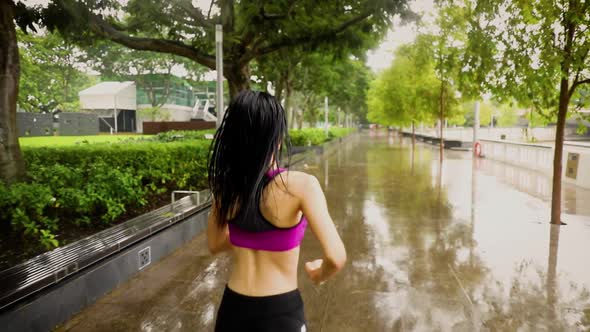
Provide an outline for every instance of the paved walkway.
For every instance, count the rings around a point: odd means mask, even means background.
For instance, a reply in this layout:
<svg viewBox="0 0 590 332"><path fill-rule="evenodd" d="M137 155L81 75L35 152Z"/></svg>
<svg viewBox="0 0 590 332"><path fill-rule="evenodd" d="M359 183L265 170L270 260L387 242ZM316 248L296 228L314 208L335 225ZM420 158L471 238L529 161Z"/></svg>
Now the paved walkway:
<svg viewBox="0 0 590 332"><path fill-rule="evenodd" d="M408 142L384 135L355 137L336 153L307 160L307 171L316 175L324 187L330 210L347 248L349 260L345 269L337 277L318 288L308 281L301 268L299 277L310 331L561 331L590 329L590 266L588 259L590 245L590 192L573 187L565 187L565 220L569 226L553 228L548 225L549 207L546 188L548 179L541 175L490 161L481 161L473 165L467 152L448 152L441 173L437 163L438 151L429 146L419 144L412 153ZM61 326L56 331L211 331L220 297L228 275L230 256L209 257L205 239L202 235L168 257L150 267ZM321 257L320 248L312 234L308 233L302 245L301 262Z"/></svg>

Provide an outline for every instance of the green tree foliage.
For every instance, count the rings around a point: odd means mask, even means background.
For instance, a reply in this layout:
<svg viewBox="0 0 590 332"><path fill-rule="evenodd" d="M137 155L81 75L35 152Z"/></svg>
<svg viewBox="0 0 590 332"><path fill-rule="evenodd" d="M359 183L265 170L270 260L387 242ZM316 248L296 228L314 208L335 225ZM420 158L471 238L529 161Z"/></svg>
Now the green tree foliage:
<svg viewBox="0 0 590 332"><path fill-rule="evenodd" d="M293 100L294 118L293 124L301 128L304 121L313 125L319 121L323 121L324 103L325 96L329 97L330 119L336 120L339 108L343 113L353 115L359 119L364 118L366 113L366 98L371 72L361 59L350 57L341 58L317 52L302 55L299 62L291 69L292 88L296 93Z"/></svg>
<svg viewBox="0 0 590 332"><path fill-rule="evenodd" d="M195 7L191 1L185 0L158 1L154 0L132 0L124 4L114 1L95 1L53 0L43 12L44 23L51 30L58 29L79 42L91 42L97 39L107 39L131 48L180 55L212 69L215 69L214 44L214 25L221 22L224 32L224 73L229 82L230 96L250 87L250 62L283 49L300 46L306 50L321 49L328 53L356 50L362 53L385 33L393 16L399 14L408 17L410 13L405 0L323 1L295 1L281 0L270 2L212 1L208 11Z"/></svg>
<svg viewBox="0 0 590 332"><path fill-rule="evenodd" d="M262 77L263 82L272 82L275 89L275 95L280 99L284 96L284 104L289 116L289 122L293 128L303 120L314 123L319 120L320 108L325 96L329 96L330 114L330 119L337 120L338 108L345 114L351 114L360 119L365 119L367 110L366 103L366 95L371 77L371 72L364 62L364 58L359 58L350 54L345 57L317 52L304 52L298 47L289 52L282 50L264 57L257 61L258 66L254 72ZM292 96L296 91L300 96Z"/></svg>
<svg viewBox="0 0 590 332"><path fill-rule="evenodd" d="M480 102L479 118L479 122L481 126L490 126L492 114L494 114L495 108L491 103L487 102ZM464 123L465 126L474 126L474 115L475 101L466 101L461 104L461 113L465 120Z"/></svg>
<svg viewBox="0 0 590 332"><path fill-rule="evenodd" d="M497 86L492 83L496 67L495 58L498 53L497 45L492 38L493 34L497 32L497 28L491 23L494 17L494 13L482 10L481 6L486 4L481 4L471 0L465 0L456 4L463 6L461 10L463 14L464 24L463 48L461 53L461 66L458 78L459 90L464 98L468 100L479 100L483 93L496 91Z"/></svg>
<svg viewBox="0 0 590 332"><path fill-rule="evenodd" d="M577 89L590 83L590 58L588 54L590 50L590 35L588 31L590 24L590 2L581 0L541 0L532 2L526 1L487 1L479 0L475 2L476 14L489 17L489 29L485 31L484 37L496 46L494 78L490 83L496 94L514 98L523 105L530 105L536 110L549 110L557 116L557 124L553 173L553 185L551 223L561 224L561 183L564 127L571 100Z"/></svg>
<svg viewBox="0 0 590 332"><path fill-rule="evenodd" d="M320 108L323 112L324 97L328 95L331 90L333 85L340 79L335 71L331 70L334 63L333 58L318 52L314 52L305 56L296 68L295 75L294 89L302 94L299 100L301 108L300 108L297 121L298 128L302 128L304 120L314 126L320 119Z"/></svg>
<svg viewBox="0 0 590 332"><path fill-rule="evenodd" d="M17 37L19 42L21 70L21 75L18 102L19 106L27 111L34 112L49 111L56 107L66 111L77 111L79 107L78 92L95 83L96 79L83 72L80 67L84 52L70 42L66 41L58 34L48 34L44 35L28 34L18 30Z"/></svg>
<svg viewBox="0 0 590 332"><path fill-rule="evenodd" d="M368 116L369 121L378 123L389 126L405 126L411 123L411 117L412 113L419 113L414 109L414 104L409 95L415 90L411 86L413 78L411 73L407 73L412 70L409 59L405 58L396 58L392 66L384 71L372 84L368 96L369 111Z"/></svg>
<svg viewBox="0 0 590 332"><path fill-rule="evenodd" d="M285 49L264 56L257 60L255 73L261 76L264 89L268 88L268 83L272 83L276 97L280 100L284 99L284 107L287 112L287 117L289 126L294 128L296 120L294 115L293 102L294 85L297 78L296 67L303 59L306 53L302 51L300 47L296 47L289 50Z"/></svg>
<svg viewBox="0 0 590 332"><path fill-rule="evenodd" d="M421 32L414 42L399 49L391 68L384 72L378 80L373 83L369 96L369 120L384 124L404 126L421 122L433 121L437 117L440 124L440 136L443 137L443 126L445 119L451 124L462 125L465 120L458 101L458 90L461 86L459 78L463 63L463 56L465 52L467 36L466 10L464 6L457 5L452 1L435 1L438 11L435 23L435 32ZM443 142L441 139L440 152L440 159L442 163Z"/></svg>
<svg viewBox="0 0 590 332"><path fill-rule="evenodd" d="M339 77L330 94L332 105L341 110L346 114L352 115L362 122L366 122L367 112L368 110L366 100L370 82L373 77L370 70L362 59L354 58L349 58L340 62L334 69L338 74Z"/></svg>
<svg viewBox="0 0 590 332"><path fill-rule="evenodd" d="M459 74L462 67L462 57L464 53L466 34L465 8L457 5L452 1L437 1L438 15L436 21L436 25L439 31L434 36L434 41L433 50L436 72L440 81L439 108L440 136L440 148L439 159L442 164L443 159L444 137L442 124L445 117L451 118L452 116L448 114L452 110L445 106L448 104L455 104L453 101L455 95L451 93L459 86Z"/></svg>
<svg viewBox="0 0 590 332"><path fill-rule="evenodd" d="M517 124L519 118L516 107L512 106L508 104L498 105L498 109L497 126L500 127L511 127Z"/></svg>
<svg viewBox="0 0 590 332"><path fill-rule="evenodd" d="M431 123L439 116L441 97L441 81L437 76L435 69L435 62L433 46L434 36L424 34L418 36L415 42L399 47L391 67L385 70L377 79L372 82L368 95L369 112L367 117L371 121L386 125L405 126L422 122ZM457 107L456 93L451 85L447 83L444 87L443 93L447 96L444 100L444 106L447 111L447 118L452 119L457 115L461 115Z"/></svg>

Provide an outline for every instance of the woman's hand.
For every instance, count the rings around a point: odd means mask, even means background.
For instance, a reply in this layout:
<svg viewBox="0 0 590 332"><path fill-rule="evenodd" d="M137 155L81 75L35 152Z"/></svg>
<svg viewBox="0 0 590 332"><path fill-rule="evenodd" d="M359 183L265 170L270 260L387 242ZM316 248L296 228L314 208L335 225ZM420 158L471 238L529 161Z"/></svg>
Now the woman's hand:
<svg viewBox="0 0 590 332"><path fill-rule="evenodd" d="M316 285L322 282L322 269L323 259L317 259L315 260L310 262L306 262L305 265L305 270L307 273L311 281L315 283Z"/></svg>

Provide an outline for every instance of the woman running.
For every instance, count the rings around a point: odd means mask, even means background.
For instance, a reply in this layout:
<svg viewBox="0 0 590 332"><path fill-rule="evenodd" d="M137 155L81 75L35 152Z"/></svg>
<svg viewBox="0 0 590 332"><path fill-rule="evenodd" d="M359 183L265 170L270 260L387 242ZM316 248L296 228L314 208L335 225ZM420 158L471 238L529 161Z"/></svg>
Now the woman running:
<svg viewBox="0 0 590 332"><path fill-rule="evenodd" d="M215 331L306 331L302 298L298 290L297 273L300 245L308 224L323 248L324 258L305 263L305 270L312 281L318 284L329 278L342 268L346 260L345 249L327 209L326 200L318 180L313 176L303 173L279 168L283 148L290 157L290 143L284 110L274 97L264 92L244 91L237 96L227 108L222 124L216 132L208 165L209 184L214 198L207 231L209 249L214 254L230 248L234 257L232 270L218 310Z"/></svg>

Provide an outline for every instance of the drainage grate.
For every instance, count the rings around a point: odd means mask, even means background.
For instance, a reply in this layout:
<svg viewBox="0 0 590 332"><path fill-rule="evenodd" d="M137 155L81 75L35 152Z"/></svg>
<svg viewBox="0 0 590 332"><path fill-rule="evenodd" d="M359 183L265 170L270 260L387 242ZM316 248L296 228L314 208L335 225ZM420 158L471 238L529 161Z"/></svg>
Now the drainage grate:
<svg viewBox="0 0 590 332"><path fill-rule="evenodd" d="M139 260L139 267L140 271L142 269L151 263L151 254L150 247L146 247L138 252Z"/></svg>

